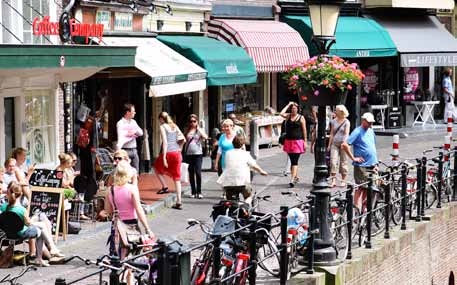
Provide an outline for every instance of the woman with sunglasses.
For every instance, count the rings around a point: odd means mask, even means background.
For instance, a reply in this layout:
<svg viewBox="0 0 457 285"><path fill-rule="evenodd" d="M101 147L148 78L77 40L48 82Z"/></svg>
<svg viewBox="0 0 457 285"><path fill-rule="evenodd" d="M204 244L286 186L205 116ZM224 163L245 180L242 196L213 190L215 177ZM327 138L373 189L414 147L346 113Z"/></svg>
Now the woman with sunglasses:
<svg viewBox="0 0 457 285"><path fill-rule="evenodd" d="M130 163L130 159L128 154L125 150L121 149L119 149L114 153L113 160L114 167L116 168L116 167L120 161L126 161L129 163ZM130 184L137 185L138 185L138 177L136 169L133 167L132 166L130 170L131 172L131 179ZM112 185L112 181L111 177L114 175L111 175L110 180L108 183L108 186ZM113 172L114 174L114 169Z"/></svg>
<svg viewBox="0 0 457 285"><path fill-rule="evenodd" d="M189 180L191 187L191 197L193 198L202 199L203 197L201 193L201 174L203 154L203 150L202 146L203 140L209 139L204 130L199 127L198 122L198 116L192 113L189 117L189 123L184 135L187 141L183 149L184 161L189 164L188 173L189 171Z"/></svg>

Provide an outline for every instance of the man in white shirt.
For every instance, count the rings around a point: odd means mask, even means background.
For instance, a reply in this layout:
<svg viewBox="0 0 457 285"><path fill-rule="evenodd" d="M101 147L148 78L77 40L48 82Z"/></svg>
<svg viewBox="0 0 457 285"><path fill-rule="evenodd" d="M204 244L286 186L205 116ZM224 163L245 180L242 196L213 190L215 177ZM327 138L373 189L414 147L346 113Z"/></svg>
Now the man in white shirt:
<svg viewBox="0 0 457 285"><path fill-rule="evenodd" d="M136 138L142 136L143 136L143 130L138 126L137 122L133 119L136 113L135 108L133 104L128 103L124 105L124 115L122 119L117 122L117 135L118 137L117 148L125 150L128 154L131 161L131 166L135 168L138 174L139 172L139 159L137 151L137 147Z"/></svg>
<svg viewBox="0 0 457 285"><path fill-rule="evenodd" d="M242 193L244 198L244 202L251 204L252 199L250 183L251 185L250 167L263 175L268 175L256 162L249 153L243 149L245 139L243 135L237 134L233 140L234 149L227 151L225 158L225 168L222 174L217 181L217 183L221 184L226 194L227 200L238 200L239 193Z"/></svg>

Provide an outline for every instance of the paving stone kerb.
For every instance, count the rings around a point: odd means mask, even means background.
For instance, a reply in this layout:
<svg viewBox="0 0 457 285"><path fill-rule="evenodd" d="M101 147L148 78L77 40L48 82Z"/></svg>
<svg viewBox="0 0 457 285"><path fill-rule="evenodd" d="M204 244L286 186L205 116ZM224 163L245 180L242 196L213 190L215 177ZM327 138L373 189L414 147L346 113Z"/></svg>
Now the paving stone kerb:
<svg viewBox="0 0 457 285"><path fill-rule="evenodd" d="M383 239L382 235L373 239L373 249L356 248L353 252L353 259L335 267L331 271L336 272L336 278L331 278L328 272L324 278L327 282L329 278L336 281L323 283L325 284L372 285L379 284L385 285L428 284L447 284L451 272L457 272L457 237L457 203L453 202L440 209L434 209L429 212L430 220L421 222L411 221L407 222L407 229L402 231L398 227L392 231L390 239ZM314 275L308 276L300 275L295 277L292 284L322 284L322 275Z"/></svg>

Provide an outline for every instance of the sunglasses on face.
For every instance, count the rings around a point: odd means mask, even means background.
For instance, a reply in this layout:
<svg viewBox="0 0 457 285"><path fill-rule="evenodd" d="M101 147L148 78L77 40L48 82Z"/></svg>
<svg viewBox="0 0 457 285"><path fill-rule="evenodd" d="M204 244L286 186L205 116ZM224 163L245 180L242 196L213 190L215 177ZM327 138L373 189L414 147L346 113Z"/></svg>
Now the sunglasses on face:
<svg viewBox="0 0 457 285"><path fill-rule="evenodd" d="M114 157L114 161L120 161L124 159L121 157Z"/></svg>

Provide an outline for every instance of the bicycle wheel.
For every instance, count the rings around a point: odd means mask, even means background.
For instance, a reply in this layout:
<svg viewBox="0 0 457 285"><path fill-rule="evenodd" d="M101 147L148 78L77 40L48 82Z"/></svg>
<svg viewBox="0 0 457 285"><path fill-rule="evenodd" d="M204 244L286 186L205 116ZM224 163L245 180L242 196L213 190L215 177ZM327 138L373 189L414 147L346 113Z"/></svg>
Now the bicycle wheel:
<svg viewBox="0 0 457 285"><path fill-rule="evenodd" d="M269 232L264 229L259 229L265 231L268 236L267 243L259 246L257 252L257 258L259 267L264 270L271 274L272 276L279 277L280 259L280 255L277 247L274 241L274 236Z"/></svg>
<svg viewBox="0 0 457 285"><path fill-rule="evenodd" d="M334 222L334 226L332 229L332 233L335 244L335 249L337 253L337 259L341 261L344 261L347 257L349 241L348 236L348 228L346 220L346 217L339 215Z"/></svg>
<svg viewBox="0 0 457 285"><path fill-rule="evenodd" d="M203 251L198 259L194 263L191 275L191 285L196 285L205 284L208 277L211 265L212 256L213 252L213 247L211 246L207 246Z"/></svg>
<svg viewBox="0 0 457 285"><path fill-rule="evenodd" d="M401 193L400 189L396 187L392 187L391 192L391 207L390 205L391 218L394 224L396 225L400 225L402 216L401 213Z"/></svg>
<svg viewBox="0 0 457 285"><path fill-rule="evenodd" d="M427 184L425 190L425 208L428 209L436 202L437 198L437 191L436 187L432 184Z"/></svg>

